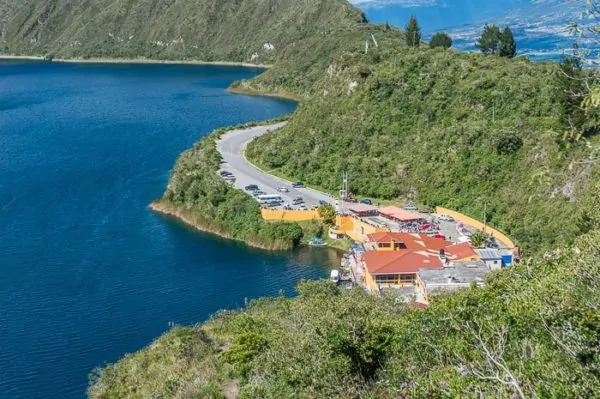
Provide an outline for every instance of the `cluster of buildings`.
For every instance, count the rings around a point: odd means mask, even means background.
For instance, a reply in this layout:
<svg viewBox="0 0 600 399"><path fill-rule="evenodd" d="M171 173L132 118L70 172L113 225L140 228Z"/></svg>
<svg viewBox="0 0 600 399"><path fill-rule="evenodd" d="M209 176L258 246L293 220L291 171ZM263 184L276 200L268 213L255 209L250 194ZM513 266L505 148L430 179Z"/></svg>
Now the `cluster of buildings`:
<svg viewBox="0 0 600 399"><path fill-rule="evenodd" d="M362 204L358 204L349 208L348 213L338 216L337 225L329 231L333 239L344 235L359 243L348 255L354 280L362 285L373 294L378 294L387 289L395 289L405 292L412 292L417 301L427 303L433 294L475 284L484 285L485 275L491 271L512 263L512 256L497 249L474 249L469 242L454 243L446 239L426 217L414 212L395 207L378 208Z"/></svg>

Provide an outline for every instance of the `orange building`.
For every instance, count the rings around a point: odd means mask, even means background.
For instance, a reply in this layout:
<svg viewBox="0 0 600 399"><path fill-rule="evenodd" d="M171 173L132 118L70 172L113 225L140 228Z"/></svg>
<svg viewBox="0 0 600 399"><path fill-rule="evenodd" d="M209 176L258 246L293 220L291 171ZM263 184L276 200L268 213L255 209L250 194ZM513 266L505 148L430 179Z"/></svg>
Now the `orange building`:
<svg viewBox="0 0 600 399"><path fill-rule="evenodd" d="M442 269L451 262L470 261L480 260L478 255L468 243L454 244L448 241L428 236L424 234L410 233L382 232L369 234L364 247L368 250L364 254L363 260L365 283L371 292L378 292L380 287L397 287L413 285L417 280L417 273L422 269L433 269L438 270Z"/></svg>
<svg viewBox="0 0 600 399"><path fill-rule="evenodd" d="M416 282L417 272L421 269L443 269L443 263L436 251L430 250L408 251L410 250L400 250L398 251L370 251L363 254L365 269L365 282L370 292L375 293L381 288L387 287L412 286Z"/></svg>

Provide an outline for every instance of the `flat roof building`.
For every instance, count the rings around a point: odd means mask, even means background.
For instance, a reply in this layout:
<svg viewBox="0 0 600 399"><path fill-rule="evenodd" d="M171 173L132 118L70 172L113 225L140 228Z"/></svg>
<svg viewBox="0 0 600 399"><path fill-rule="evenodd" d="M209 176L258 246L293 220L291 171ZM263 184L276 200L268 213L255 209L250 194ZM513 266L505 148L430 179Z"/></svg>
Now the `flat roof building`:
<svg viewBox="0 0 600 399"><path fill-rule="evenodd" d="M378 211L380 215L386 218L399 222L410 222L415 221L424 220L424 217L423 217L417 213L406 210L398 207L392 206L381 208Z"/></svg>
<svg viewBox="0 0 600 399"><path fill-rule="evenodd" d="M454 290L467 287L472 283L479 285L483 285L485 281L485 276L491 271L484 261L475 261L453 262L440 269L423 268L418 271L416 284L425 299L428 300L435 294Z"/></svg>
<svg viewBox="0 0 600 399"><path fill-rule="evenodd" d="M494 249L487 248L485 249L477 249L476 251L482 261L483 261L492 269L498 269L502 267L502 256L498 250Z"/></svg>

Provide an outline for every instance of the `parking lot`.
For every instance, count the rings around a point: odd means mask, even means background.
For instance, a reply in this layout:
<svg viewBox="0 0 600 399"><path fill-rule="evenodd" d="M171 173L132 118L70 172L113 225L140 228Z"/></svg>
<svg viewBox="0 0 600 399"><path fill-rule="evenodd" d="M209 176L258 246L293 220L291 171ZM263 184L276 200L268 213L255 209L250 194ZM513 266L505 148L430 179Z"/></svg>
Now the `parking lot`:
<svg viewBox="0 0 600 399"><path fill-rule="evenodd" d="M283 126L285 122L277 124L268 126L260 126L247 129L231 131L223 135L217 143L217 148L223 157L222 171L231 173L235 178L233 185L241 190L250 185L255 185L267 195L280 195L283 201L281 205L272 209L280 209L287 204L293 209L301 209L300 204L293 205L294 198L301 197L305 206L309 209L319 204L321 200L335 205L335 199L329 195L309 188L292 188L292 182L279 178L264 172L250 164L244 157L244 152L248 143L256 137ZM284 186L288 191L283 193L278 190Z"/></svg>

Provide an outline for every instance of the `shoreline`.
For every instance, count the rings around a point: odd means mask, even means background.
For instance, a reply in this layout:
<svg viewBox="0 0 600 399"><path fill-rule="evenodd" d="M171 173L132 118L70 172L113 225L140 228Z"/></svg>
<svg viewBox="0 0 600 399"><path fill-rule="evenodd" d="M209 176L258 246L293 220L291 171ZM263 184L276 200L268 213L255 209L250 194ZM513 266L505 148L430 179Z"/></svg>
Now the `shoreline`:
<svg viewBox="0 0 600 399"><path fill-rule="evenodd" d="M220 66L230 66L250 68L268 69L273 65L267 64L255 64L243 62L219 61L184 60L159 60L143 58L124 59L118 58L91 58L87 59L79 58L54 58L50 60L45 57L41 56L15 55L0 55L0 60L29 60L66 63L97 64L125 64L172 65L197 65Z"/></svg>
<svg viewBox="0 0 600 399"><path fill-rule="evenodd" d="M254 96L261 97L268 97L280 99L293 101L299 103L306 99L298 95L292 93L282 92L266 92L255 90L236 87L231 87L231 86L227 88L227 91L233 94L242 95Z"/></svg>
<svg viewBox="0 0 600 399"><path fill-rule="evenodd" d="M148 206L149 209L161 215L173 218L201 232L209 233L225 239L245 244L249 247L270 251L286 251L294 248L283 246L277 243L272 243L272 245L268 245L250 240L247 241L234 238L224 230L213 227L209 227L206 223L202 221L200 215L195 215L191 212L187 210L172 204L166 202L161 199L151 202Z"/></svg>

